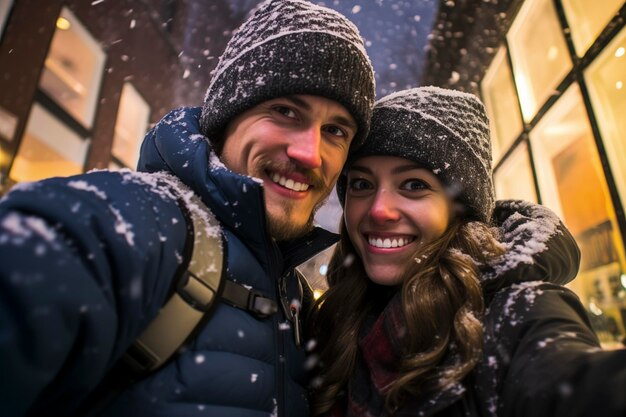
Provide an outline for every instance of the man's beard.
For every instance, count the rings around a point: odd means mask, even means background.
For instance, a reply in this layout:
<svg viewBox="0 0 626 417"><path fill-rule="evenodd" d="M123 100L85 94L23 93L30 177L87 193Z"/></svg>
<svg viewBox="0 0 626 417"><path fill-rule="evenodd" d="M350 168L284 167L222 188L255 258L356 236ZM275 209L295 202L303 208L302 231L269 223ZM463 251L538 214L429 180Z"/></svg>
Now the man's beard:
<svg viewBox="0 0 626 417"><path fill-rule="evenodd" d="M296 206L287 202L282 205L284 211L281 216L267 216L267 222L270 236L271 236L277 241L289 241L305 235L313 229L314 217L319 208L325 204L330 194L330 190L314 207L309 218L305 224L295 225L291 219L292 212L296 209Z"/></svg>
<svg viewBox="0 0 626 417"><path fill-rule="evenodd" d="M317 211L327 200L333 188L327 186L325 182L320 177L309 170L303 169L290 162L278 163L269 159L264 159L256 166L255 174L260 177L259 173L267 170L282 171L286 172L291 171L296 171L306 176L308 183L315 189L326 191L321 197L312 210L308 219L304 224L294 224L292 217L293 212L298 209L298 205L286 200L279 202L283 210L279 216L272 216L266 210L266 215L269 235L277 241L288 241L302 236L313 230L314 216Z"/></svg>

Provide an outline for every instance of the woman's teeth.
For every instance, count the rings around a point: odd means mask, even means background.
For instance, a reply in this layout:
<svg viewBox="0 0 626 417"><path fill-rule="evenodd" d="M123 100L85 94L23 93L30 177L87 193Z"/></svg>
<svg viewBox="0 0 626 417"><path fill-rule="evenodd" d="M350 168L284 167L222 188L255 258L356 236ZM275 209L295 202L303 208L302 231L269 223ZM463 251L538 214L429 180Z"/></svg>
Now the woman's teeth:
<svg viewBox="0 0 626 417"><path fill-rule="evenodd" d="M394 239L389 238L381 239L383 238L368 237L368 243L372 246L379 248L392 248L401 247L407 245L412 242L415 238L392 238Z"/></svg>

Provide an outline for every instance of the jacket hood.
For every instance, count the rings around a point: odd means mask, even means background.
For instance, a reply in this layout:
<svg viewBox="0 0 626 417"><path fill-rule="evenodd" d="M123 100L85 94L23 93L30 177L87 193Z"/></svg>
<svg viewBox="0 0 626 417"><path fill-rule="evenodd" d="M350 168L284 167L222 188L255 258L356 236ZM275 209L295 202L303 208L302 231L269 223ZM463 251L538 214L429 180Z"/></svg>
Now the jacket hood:
<svg viewBox="0 0 626 417"><path fill-rule="evenodd" d="M258 180L233 172L224 166L215 153L206 137L200 133L199 124L201 108L179 108L168 113L146 136L142 145L137 171L157 172L162 171L171 172L193 190L219 219L223 225L233 230L264 230L265 224L262 187Z"/></svg>
<svg viewBox="0 0 626 417"><path fill-rule="evenodd" d="M575 278L578 272L580 263L580 250L575 240L567 228L554 212L544 206L520 200L497 200L492 220L501 232L500 241L506 250L505 254L495 260L485 268L482 275L483 285L490 287L495 284L499 287L516 283L532 281L542 281L562 285L566 284Z"/></svg>

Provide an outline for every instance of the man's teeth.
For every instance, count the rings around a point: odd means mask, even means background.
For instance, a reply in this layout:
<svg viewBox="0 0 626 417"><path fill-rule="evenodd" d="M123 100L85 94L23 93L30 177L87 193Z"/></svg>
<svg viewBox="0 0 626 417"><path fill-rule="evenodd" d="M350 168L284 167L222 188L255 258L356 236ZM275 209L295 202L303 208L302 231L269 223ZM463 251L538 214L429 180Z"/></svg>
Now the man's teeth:
<svg viewBox="0 0 626 417"><path fill-rule="evenodd" d="M380 248L392 248L401 247L406 245L413 241L413 238L392 238L394 239L386 238L385 239L379 238L369 237L368 239L369 245Z"/></svg>
<svg viewBox="0 0 626 417"><path fill-rule="evenodd" d="M279 184L284 187L291 190L296 191L305 191L309 188L309 184L297 182L291 179L287 179L287 178L276 173L272 174L272 181Z"/></svg>

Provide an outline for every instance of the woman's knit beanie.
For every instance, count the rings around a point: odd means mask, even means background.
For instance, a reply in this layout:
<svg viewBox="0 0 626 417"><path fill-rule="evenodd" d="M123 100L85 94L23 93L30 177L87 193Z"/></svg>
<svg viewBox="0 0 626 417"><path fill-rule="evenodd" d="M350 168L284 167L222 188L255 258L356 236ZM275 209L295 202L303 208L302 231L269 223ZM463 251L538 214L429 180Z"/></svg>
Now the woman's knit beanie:
<svg viewBox="0 0 626 417"><path fill-rule="evenodd" d="M349 157L337 184L337 191L342 207L345 201L347 170L354 161L365 156L385 155L405 158L416 162L433 172L447 186L456 202L461 204L465 217L486 222L490 221L494 207L495 199L492 181L492 163L489 121L482 103L472 94L435 87L421 87L394 93L377 101L374 108L371 130L363 145Z"/></svg>
<svg viewBox="0 0 626 417"><path fill-rule="evenodd" d="M350 148L355 150L368 133L375 93L374 72L362 40L355 25L338 12L303 0L269 0L260 4L231 38L212 76L211 82L206 93L201 120L201 132L213 140L221 140L221 135L230 120L261 102L284 96L302 94L322 96L342 104L357 122L358 130Z"/></svg>

